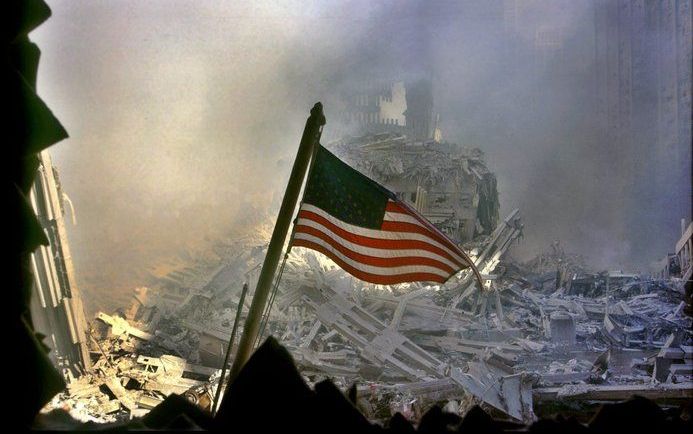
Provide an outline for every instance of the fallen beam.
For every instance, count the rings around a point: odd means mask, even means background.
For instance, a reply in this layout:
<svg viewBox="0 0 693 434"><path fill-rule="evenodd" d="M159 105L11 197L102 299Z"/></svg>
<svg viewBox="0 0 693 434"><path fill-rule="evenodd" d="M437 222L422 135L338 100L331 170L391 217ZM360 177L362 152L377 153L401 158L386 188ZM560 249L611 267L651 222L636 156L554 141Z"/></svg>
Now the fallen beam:
<svg viewBox="0 0 693 434"><path fill-rule="evenodd" d="M616 385L588 385L584 384L572 385L567 385L560 387L536 388L533 391L533 398L534 402L557 400L574 400L621 401L629 399L635 396L641 396L652 400L669 399L677 399L687 400L693 398L693 383L690 382L675 384L668 384Z"/></svg>

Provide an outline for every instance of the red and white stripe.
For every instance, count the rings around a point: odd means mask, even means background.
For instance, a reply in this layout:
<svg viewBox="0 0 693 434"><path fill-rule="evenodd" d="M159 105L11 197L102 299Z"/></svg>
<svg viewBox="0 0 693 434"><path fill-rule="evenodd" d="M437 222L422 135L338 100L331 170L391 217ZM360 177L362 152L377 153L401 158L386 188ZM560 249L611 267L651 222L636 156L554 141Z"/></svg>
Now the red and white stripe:
<svg viewBox="0 0 693 434"><path fill-rule="evenodd" d="M380 230L369 229L346 223L332 216L318 207L304 203L300 207L291 245L309 248L325 254L346 271L362 280L378 284L392 284L417 281L429 281L443 283L458 271L467 267L469 263L465 253L429 222L406 204L390 200L387 204L384 219Z"/></svg>

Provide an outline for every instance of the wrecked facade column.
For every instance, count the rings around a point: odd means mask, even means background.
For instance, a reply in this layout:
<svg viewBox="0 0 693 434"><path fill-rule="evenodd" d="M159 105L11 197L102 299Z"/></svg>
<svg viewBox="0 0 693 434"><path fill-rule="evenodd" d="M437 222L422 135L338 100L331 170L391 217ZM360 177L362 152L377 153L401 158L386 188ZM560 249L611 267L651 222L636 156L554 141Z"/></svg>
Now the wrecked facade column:
<svg viewBox="0 0 693 434"><path fill-rule="evenodd" d="M77 286L65 227L64 214L65 197L58 179L56 170L47 151L39 153L40 164L37 176L30 194L31 204L49 242L48 246L42 246L31 255L31 264L34 280L31 307L32 318L36 330L48 337L45 341L52 350L49 355L58 368L68 369L72 375L79 375L82 371L91 367L91 361L85 333L86 323L80 290Z"/></svg>

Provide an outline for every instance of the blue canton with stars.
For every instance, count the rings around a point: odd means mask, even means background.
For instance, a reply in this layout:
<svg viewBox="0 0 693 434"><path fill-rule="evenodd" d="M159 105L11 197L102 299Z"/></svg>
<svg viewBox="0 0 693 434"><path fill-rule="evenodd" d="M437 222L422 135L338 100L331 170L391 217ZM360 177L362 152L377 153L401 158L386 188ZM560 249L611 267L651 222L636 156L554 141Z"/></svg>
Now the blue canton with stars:
<svg viewBox="0 0 693 434"><path fill-rule="evenodd" d="M344 222L369 229L380 229L384 217L386 205L389 198L394 198L393 194L377 183L349 166L323 147L319 146L304 192L303 202L313 205Z"/></svg>

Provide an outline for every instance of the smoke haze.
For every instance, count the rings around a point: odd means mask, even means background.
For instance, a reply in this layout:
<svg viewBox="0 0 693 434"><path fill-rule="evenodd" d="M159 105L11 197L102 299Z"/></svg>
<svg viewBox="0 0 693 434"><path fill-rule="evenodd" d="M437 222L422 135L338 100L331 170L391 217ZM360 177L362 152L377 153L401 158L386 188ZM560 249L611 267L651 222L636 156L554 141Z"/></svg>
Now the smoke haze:
<svg viewBox="0 0 693 434"><path fill-rule="evenodd" d="M433 80L435 110L440 116L444 140L480 147L499 182L502 215L519 206L525 225L525 239L515 254L528 259L557 238L568 250L587 255L597 267L639 270L671 250L679 235L679 219L690 218L690 171L690 148L678 150L684 165L664 159L651 160L651 145L618 144L611 140L596 106L599 97L595 59L596 34L593 2L530 1L522 15L508 17L507 1L426 2L315 1L311 2L134 1L50 0L53 16L30 36L42 51L37 90L69 132L70 138L50 149L65 189L76 207L78 225L69 229L78 282L89 295L88 309L114 309L153 265L186 249L195 249L222 235L239 234L275 215L309 108L317 101L323 101L327 118L323 142L336 137L340 92L374 79L399 80L421 77ZM558 29L562 49L536 49L537 29Z"/></svg>

